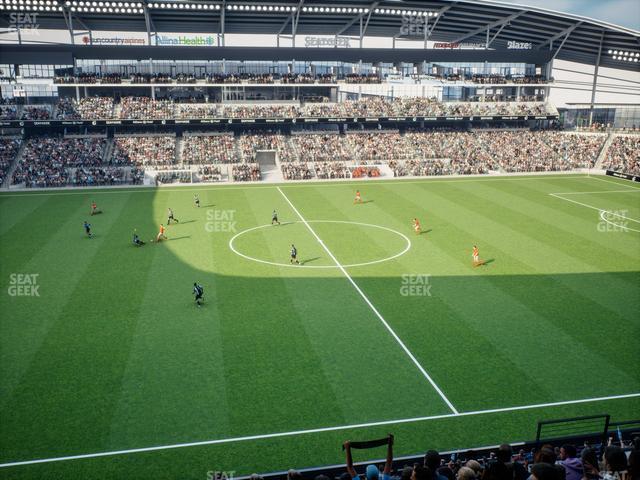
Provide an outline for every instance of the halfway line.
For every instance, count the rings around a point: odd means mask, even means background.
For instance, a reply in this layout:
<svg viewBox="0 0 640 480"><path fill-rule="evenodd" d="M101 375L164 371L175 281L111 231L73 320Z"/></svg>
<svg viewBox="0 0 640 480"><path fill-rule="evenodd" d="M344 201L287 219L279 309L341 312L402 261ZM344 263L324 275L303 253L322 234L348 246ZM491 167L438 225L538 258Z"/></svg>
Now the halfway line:
<svg viewBox="0 0 640 480"><path fill-rule="evenodd" d="M327 253L336 265L356 290L393 337L440 396L454 414L458 414L457 410L430 376L386 321L364 293L351 277L345 269L324 243L297 209L279 187L276 188L296 214Z"/></svg>

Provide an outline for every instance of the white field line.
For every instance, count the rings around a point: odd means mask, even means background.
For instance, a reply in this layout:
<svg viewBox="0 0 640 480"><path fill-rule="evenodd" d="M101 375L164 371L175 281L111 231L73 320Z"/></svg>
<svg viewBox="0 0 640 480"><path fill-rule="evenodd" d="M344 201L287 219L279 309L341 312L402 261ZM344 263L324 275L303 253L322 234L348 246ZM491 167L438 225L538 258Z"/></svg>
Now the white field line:
<svg viewBox="0 0 640 480"><path fill-rule="evenodd" d="M422 366L404 343L390 326L364 293L317 234L281 189L279 186L277 189L282 196L299 218L322 247L347 279L352 285L381 322L409 357L423 375L429 382L449 408L454 414L458 414L457 410L427 372Z"/></svg>
<svg viewBox="0 0 640 480"><path fill-rule="evenodd" d="M606 178L601 178L598 176L589 176L587 177L593 179L598 180L604 182L611 183L620 186L624 186L624 187L636 190L640 190L640 188L635 187L621 182L610 180Z"/></svg>
<svg viewBox="0 0 640 480"><path fill-rule="evenodd" d="M640 397L640 393L635 393L547 403L474 411L427 416L356 424L318 428L312 429L229 438L147 447L58 457L12 462L0 464L0 468L12 467L55 462L104 457L191 447L223 444L301 435L391 425L412 423L459 417L501 413L587 403L607 401Z"/></svg>
<svg viewBox="0 0 640 480"><path fill-rule="evenodd" d="M311 181L307 183L293 182L289 184L273 184L248 182L242 186L237 183L213 184L202 185L202 187L187 185L183 187L147 187L143 189L132 187L95 187L84 189L79 189L75 187L69 187L67 192L62 189L42 189L38 192L23 190L17 191L22 193L10 193L15 190L0 191L0 199L5 198L25 196L40 196L113 194L175 192L182 192L216 190L271 189L278 185L290 188L312 188L320 186L329 187L352 186L361 186L365 185L376 186L432 183L436 184L441 183L506 181L547 180L565 180L570 179L593 178L586 175L581 175L573 173L565 174L558 173L553 175L541 175L519 176L510 177L505 175L487 177L487 176L467 178L469 176L462 176L455 178L449 178L441 176L426 177L416 180L409 179L405 180L378 179L374 180L362 180L353 182L343 181L317 182ZM103 188L97 191L96 188Z"/></svg>
<svg viewBox="0 0 640 480"><path fill-rule="evenodd" d="M556 194L551 193L550 196L570 202L588 208L590 208L599 212L604 212L609 214L613 216L617 216L626 220L632 221L640 224L640 220L630 218L601 208L596 207L563 197Z"/></svg>
<svg viewBox="0 0 640 480"><path fill-rule="evenodd" d="M618 228L629 231L640 232L640 230L631 228L626 226L615 223L607 219L604 215L606 212L602 211L601 213L600 211L600 218L605 222ZM625 218L627 217L622 217Z"/></svg>
<svg viewBox="0 0 640 480"><path fill-rule="evenodd" d="M640 192L640 188L639 190L634 188L629 190L610 190L590 191L558 192L554 192L553 195L571 195L590 194L594 194L617 193L635 193Z"/></svg>

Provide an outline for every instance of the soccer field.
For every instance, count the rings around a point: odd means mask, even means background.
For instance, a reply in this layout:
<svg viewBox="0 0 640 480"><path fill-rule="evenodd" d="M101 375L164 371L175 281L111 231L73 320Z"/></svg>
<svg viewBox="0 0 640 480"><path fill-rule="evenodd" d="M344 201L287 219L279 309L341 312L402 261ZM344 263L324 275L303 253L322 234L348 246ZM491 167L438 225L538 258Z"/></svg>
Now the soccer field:
<svg viewBox="0 0 640 480"><path fill-rule="evenodd" d="M344 462L340 446L344 439L368 439L394 432L397 456L532 439L537 420L610 412L613 421L637 418L640 407L640 315L640 187L629 182L576 175L230 186L0 194L0 311L0 478L206 478L208 471L233 471L239 475ZM151 243L170 206L181 223L167 226L168 241ZM194 280L205 286L205 304L196 308L191 291ZM476 244L486 265L473 267L470 251ZM289 264L290 244L296 245L302 265ZM134 227L147 244L139 249L130 243ZM85 237L82 221L90 221L95 238ZM410 225L417 216L424 232L416 236ZM88 216L92 199L104 213ZM356 188L362 192L363 204L352 203ZM270 226L274 208L283 224ZM193 206L197 191L202 207Z"/></svg>

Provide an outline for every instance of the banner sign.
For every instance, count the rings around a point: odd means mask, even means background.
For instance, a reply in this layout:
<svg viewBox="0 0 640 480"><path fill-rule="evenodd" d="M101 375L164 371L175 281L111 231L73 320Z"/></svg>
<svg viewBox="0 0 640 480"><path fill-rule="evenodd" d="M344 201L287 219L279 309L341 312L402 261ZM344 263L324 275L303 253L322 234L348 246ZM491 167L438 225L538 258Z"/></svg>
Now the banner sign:
<svg viewBox="0 0 640 480"><path fill-rule="evenodd" d="M552 115L546 116L477 116L427 117L418 116L414 117L358 117L346 118L324 117L284 118L217 118L195 119L156 119L134 120L128 119L94 120L16 120L0 121L0 127L18 128L27 127L83 126L125 126L148 125L204 125L227 124L270 124L323 123L368 123L391 122L451 122L470 121L541 120L557 120L558 116Z"/></svg>
<svg viewBox="0 0 640 480"><path fill-rule="evenodd" d="M305 36L305 47L328 47L349 48L351 47L350 42L350 38L346 37L327 37Z"/></svg>
<svg viewBox="0 0 640 480"><path fill-rule="evenodd" d="M436 42L432 45L434 49L481 49L483 50L487 48L484 43L470 43L472 42L458 43Z"/></svg>
<svg viewBox="0 0 640 480"><path fill-rule="evenodd" d="M614 177L632 181L635 182L640 182L640 176L618 172L610 170L606 170L606 175L608 176L612 176Z"/></svg>
<svg viewBox="0 0 640 480"><path fill-rule="evenodd" d="M507 49L518 50L530 50L534 47L533 46L531 42L508 41L507 45Z"/></svg>
<svg viewBox="0 0 640 480"><path fill-rule="evenodd" d="M217 46L217 37L210 35L161 35L159 34L155 36L156 41L156 45L161 46Z"/></svg>

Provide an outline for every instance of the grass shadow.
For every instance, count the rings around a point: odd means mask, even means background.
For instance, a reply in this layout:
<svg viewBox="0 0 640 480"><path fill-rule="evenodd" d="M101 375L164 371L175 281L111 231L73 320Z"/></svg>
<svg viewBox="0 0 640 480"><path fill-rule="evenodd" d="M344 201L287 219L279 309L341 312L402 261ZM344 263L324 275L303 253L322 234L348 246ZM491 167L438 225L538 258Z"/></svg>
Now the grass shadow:
<svg viewBox="0 0 640 480"><path fill-rule="evenodd" d="M320 259L322 257L312 257L314 258L306 259L301 261L301 265L304 265Z"/></svg>
<svg viewBox="0 0 640 480"><path fill-rule="evenodd" d="M167 241L173 241L182 239L191 238L191 235L185 235L187 236L173 237L166 240Z"/></svg>

